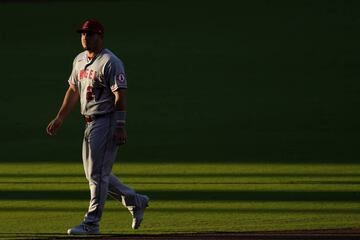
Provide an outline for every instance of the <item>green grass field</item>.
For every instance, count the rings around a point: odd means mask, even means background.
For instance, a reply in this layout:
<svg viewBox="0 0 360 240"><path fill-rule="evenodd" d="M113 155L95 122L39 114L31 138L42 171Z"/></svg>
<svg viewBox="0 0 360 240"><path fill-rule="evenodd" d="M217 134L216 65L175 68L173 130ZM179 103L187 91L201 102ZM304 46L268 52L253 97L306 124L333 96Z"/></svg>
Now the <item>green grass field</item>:
<svg viewBox="0 0 360 240"><path fill-rule="evenodd" d="M0 1L1 90L0 99L0 237L15 234L64 234L67 228L80 222L88 203L87 184L82 172L80 152L84 124L77 110L67 119L56 138L46 136L45 127L55 115L65 92L73 58L82 50L79 37L74 31L86 18L98 18L105 26L105 44L124 61L129 85L127 126L129 137L129 143L122 148L114 170L125 182L151 197L152 201L142 228L137 233L279 230L289 229L350 228L360 226L360 156L359 139L360 67L359 2L351 0L239 1L172 1L149 0L89 1ZM118 203L109 199L102 222L102 232L107 233L131 233L129 213Z"/></svg>
<svg viewBox="0 0 360 240"><path fill-rule="evenodd" d="M303 164L182 164L128 164L115 167L114 172L122 178L124 182L141 192L148 194L151 198L150 208L146 212L146 217L140 230L134 232L130 227L131 218L127 210L117 201L108 200L102 222L102 230L103 234L148 233L152 234L167 233L228 231L235 232L240 231L275 230L347 228L359 226L360 216L359 202L360 198L360 166L356 164L350 165L333 164L328 165L318 164L307 165ZM82 172L82 166L78 164L1 164L0 184L1 196L0 205L1 217L7 221L0 221L0 237L15 234L64 234L67 228L80 222L88 203L88 188ZM18 224L22 219L26 219L26 224Z"/></svg>

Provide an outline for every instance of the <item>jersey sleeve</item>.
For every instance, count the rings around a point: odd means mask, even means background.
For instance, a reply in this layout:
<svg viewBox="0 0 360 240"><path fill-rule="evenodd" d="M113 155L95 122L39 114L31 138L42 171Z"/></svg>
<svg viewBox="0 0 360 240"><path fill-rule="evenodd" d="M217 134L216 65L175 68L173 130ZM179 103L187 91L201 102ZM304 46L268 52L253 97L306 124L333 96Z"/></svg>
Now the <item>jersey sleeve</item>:
<svg viewBox="0 0 360 240"><path fill-rule="evenodd" d="M112 92L113 90L113 92L119 89L126 89L127 87L127 82L125 74L124 67L121 61L119 60L117 61L111 61L107 66L106 73L106 77L109 81L109 85Z"/></svg>
<svg viewBox="0 0 360 240"><path fill-rule="evenodd" d="M75 65L76 61L76 57L73 62L73 65L71 74L68 80L69 85L73 85L77 86L77 74Z"/></svg>

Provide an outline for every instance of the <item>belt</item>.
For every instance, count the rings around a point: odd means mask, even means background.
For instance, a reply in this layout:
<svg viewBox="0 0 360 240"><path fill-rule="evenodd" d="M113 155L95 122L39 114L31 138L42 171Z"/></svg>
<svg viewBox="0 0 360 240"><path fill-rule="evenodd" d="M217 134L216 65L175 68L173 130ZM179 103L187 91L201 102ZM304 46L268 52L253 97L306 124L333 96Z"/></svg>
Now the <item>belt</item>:
<svg viewBox="0 0 360 240"><path fill-rule="evenodd" d="M110 114L101 114L99 115L83 115L84 119L86 123L90 123L92 122L96 119L98 119L102 117L108 116Z"/></svg>
<svg viewBox="0 0 360 240"><path fill-rule="evenodd" d="M95 117L94 116L90 116L84 115L84 119L86 123L89 123L95 120Z"/></svg>

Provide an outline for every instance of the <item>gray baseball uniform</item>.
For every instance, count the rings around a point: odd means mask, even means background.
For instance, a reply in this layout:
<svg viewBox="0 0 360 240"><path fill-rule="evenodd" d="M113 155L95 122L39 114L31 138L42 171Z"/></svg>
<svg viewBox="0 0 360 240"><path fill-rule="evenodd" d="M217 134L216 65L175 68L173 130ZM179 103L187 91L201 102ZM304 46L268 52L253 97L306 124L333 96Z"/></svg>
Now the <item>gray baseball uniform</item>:
<svg viewBox="0 0 360 240"><path fill-rule="evenodd" d="M108 194L112 197L122 202L124 206L130 210L135 207L143 207L141 199L143 195L138 194L132 189L125 185L112 174L112 168L118 149L113 136L115 128L114 109L115 96L112 92L122 88L128 88L123 65L120 59L107 49L104 49L92 59L88 61L86 51L82 52L74 59L72 72L68 81L71 84L76 86L80 94L81 114L88 117L89 121L87 121L84 136L82 154L84 170L89 183L91 197L88 211L85 216L84 221L87 224L98 225L101 218L106 198Z"/></svg>

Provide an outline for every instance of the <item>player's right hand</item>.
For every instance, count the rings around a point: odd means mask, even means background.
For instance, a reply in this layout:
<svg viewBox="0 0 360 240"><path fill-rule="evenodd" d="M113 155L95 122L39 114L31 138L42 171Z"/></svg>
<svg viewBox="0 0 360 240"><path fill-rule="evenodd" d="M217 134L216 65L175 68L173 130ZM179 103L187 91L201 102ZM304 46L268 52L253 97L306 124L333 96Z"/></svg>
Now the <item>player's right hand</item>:
<svg viewBox="0 0 360 240"><path fill-rule="evenodd" d="M60 128L63 122L63 120L57 117L58 118L53 119L48 125L46 129L47 134L49 134L51 136L56 135L57 130Z"/></svg>

